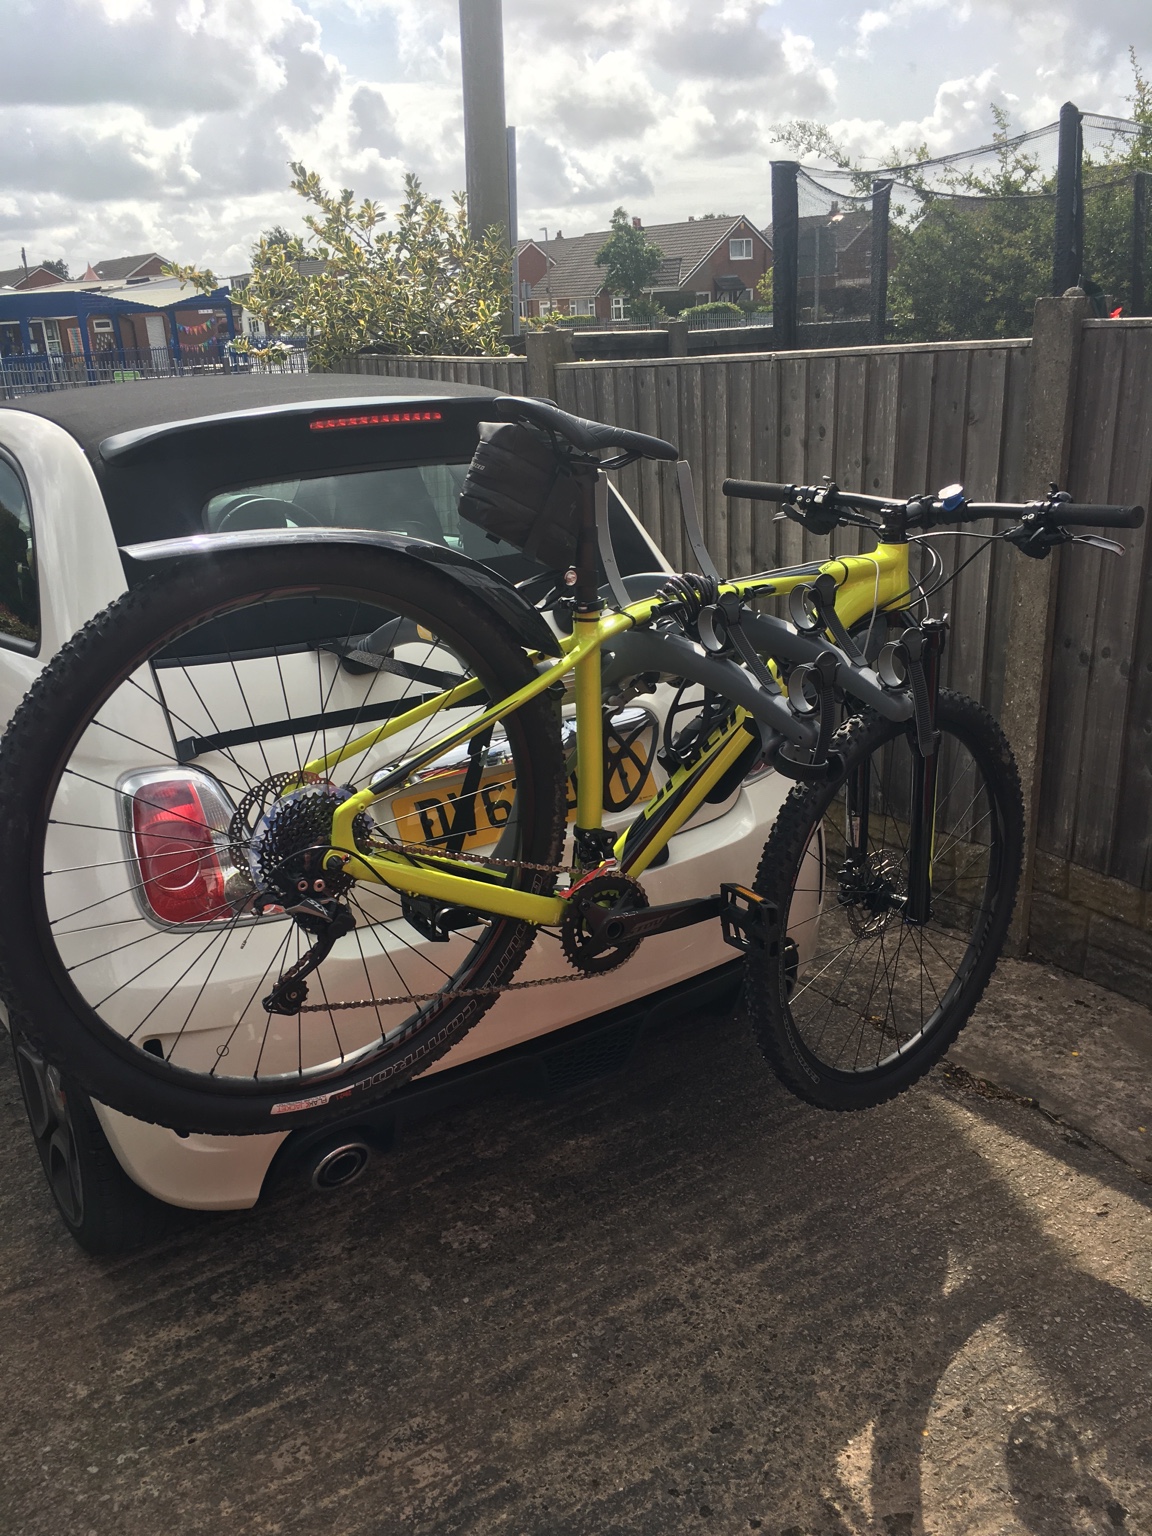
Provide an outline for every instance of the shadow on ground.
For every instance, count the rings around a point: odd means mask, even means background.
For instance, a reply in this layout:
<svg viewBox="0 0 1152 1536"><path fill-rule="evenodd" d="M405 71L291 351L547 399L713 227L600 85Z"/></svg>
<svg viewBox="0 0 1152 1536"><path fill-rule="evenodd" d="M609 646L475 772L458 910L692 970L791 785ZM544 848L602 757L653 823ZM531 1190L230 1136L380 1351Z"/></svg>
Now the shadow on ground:
<svg viewBox="0 0 1152 1536"><path fill-rule="evenodd" d="M26 1536L158 1536L508 1533L513 1536L765 1531L773 1536L1072 1535L1152 1530L1152 1228L1147 1189L1116 1161L1016 1103L985 1098L943 1077L869 1116L827 1116L790 1100L774 1083L737 1022L678 1025L621 1079L545 1104L501 1101L423 1126L356 1188L326 1200L286 1190L256 1213L196 1222L155 1251L103 1266L75 1251L50 1212L5 1063L3 1138L8 1174L1 1198L5 1473L0 1528Z"/></svg>

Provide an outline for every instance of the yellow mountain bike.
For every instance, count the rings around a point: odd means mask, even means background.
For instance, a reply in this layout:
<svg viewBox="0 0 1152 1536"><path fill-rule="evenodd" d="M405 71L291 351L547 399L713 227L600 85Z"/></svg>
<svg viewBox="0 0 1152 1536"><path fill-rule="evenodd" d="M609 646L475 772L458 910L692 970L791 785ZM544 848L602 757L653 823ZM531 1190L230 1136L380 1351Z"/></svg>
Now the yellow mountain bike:
<svg viewBox="0 0 1152 1536"><path fill-rule="evenodd" d="M928 586L910 575L909 543L939 525L996 516L1025 554L1044 555L1075 526L1138 525L1142 509L1075 507L1058 494L1027 506L969 505L960 488L903 501L811 488L728 482L728 493L776 503L816 534L860 524L876 537L873 552L724 581L707 556L683 466L684 514L696 572L621 578L608 537L606 473L640 457L675 461L670 443L568 415L545 401L497 400L460 496L460 515L535 556L552 575L516 589L447 543L321 527L138 546L128 557L151 575L77 634L48 666L16 715L0 755L0 860L8 885L2 951L5 991L23 1032L99 1101L180 1130L244 1133L313 1125L376 1101L444 1054L507 989L539 932L553 935L562 976L596 975L626 962L646 937L712 921L746 957L745 1001L768 1059L787 1086L811 1102L838 1110L873 1105L909 1086L946 1050L980 998L1010 923L1021 853L1021 795L1009 745L985 710L939 685L945 624L927 615ZM698 809L770 770L794 780L751 887L734 882L652 906L641 879ZM635 813L605 828L605 745L620 711L636 699L660 700L659 779L638 768L621 802Z"/></svg>

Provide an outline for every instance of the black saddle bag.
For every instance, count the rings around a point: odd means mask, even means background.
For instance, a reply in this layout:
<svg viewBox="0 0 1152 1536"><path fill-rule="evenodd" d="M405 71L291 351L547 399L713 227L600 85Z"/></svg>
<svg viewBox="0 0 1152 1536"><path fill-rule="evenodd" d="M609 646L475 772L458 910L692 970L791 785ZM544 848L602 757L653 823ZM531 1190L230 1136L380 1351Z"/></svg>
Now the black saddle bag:
<svg viewBox="0 0 1152 1536"><path fill-rule="evenodd" d="M575 563L579 530L585 497L591 494L595 471L580 471L558 461L547 435L519 424L481 422L480 438L460 493L459 514L484 530L490 538L502 540L553 570L563 570Z"/></svg>

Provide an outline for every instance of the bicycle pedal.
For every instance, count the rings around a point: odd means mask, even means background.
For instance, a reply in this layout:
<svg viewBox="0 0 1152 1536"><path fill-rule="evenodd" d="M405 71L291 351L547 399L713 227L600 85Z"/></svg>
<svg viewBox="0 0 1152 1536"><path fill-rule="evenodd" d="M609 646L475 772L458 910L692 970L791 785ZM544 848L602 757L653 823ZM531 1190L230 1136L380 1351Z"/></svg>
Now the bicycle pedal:
<svg viewBox="0 0 1152 1536"><path fill-rule="evenodd" d="M724 942L746 953L757 951L774 958L779 953L779 914L775 906L745 886L727 883L721 885L720 894L722 903L720 917Z"/></svg>

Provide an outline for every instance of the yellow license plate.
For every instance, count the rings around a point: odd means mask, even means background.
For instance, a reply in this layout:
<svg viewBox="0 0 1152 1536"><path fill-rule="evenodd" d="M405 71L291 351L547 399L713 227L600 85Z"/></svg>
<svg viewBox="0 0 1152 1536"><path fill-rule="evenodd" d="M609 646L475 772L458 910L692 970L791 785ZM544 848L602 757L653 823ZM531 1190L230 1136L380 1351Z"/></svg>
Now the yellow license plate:
<svg viewBox="0 0 1152 1536"><path fill-rule="evenodd" d="M462 772L428 780L414 792L396 796L391 803L392 824L384 823L387 834L407 843L442 843L457 830L456 819L467 817L468 803L459 796L466 777ZM511 813L516 781L501 770L484 775L472 802L475 828L466 833L462 846L465 851L492 845L497 841Z"/></svg>
<svg viewBox="0 0 1152 1536"><path fill-rule="evenodd" d="M444 843L456 830L455 817L467 814L467 804L460 798L466 775L461 772L429 778L416 791L397 795L391 803L391 822L383 822L388 835L406 843ZM462 846L466 852L496 843L511 813L516 783L505 770L496 769L483 776L474 798L475 829L467 831ZM648 800L655 792L650 753L608 753L605 778L605 810L614 811ZM573 772L567 782L567 820L573 820L576 810L576 777Z"/></svg>

